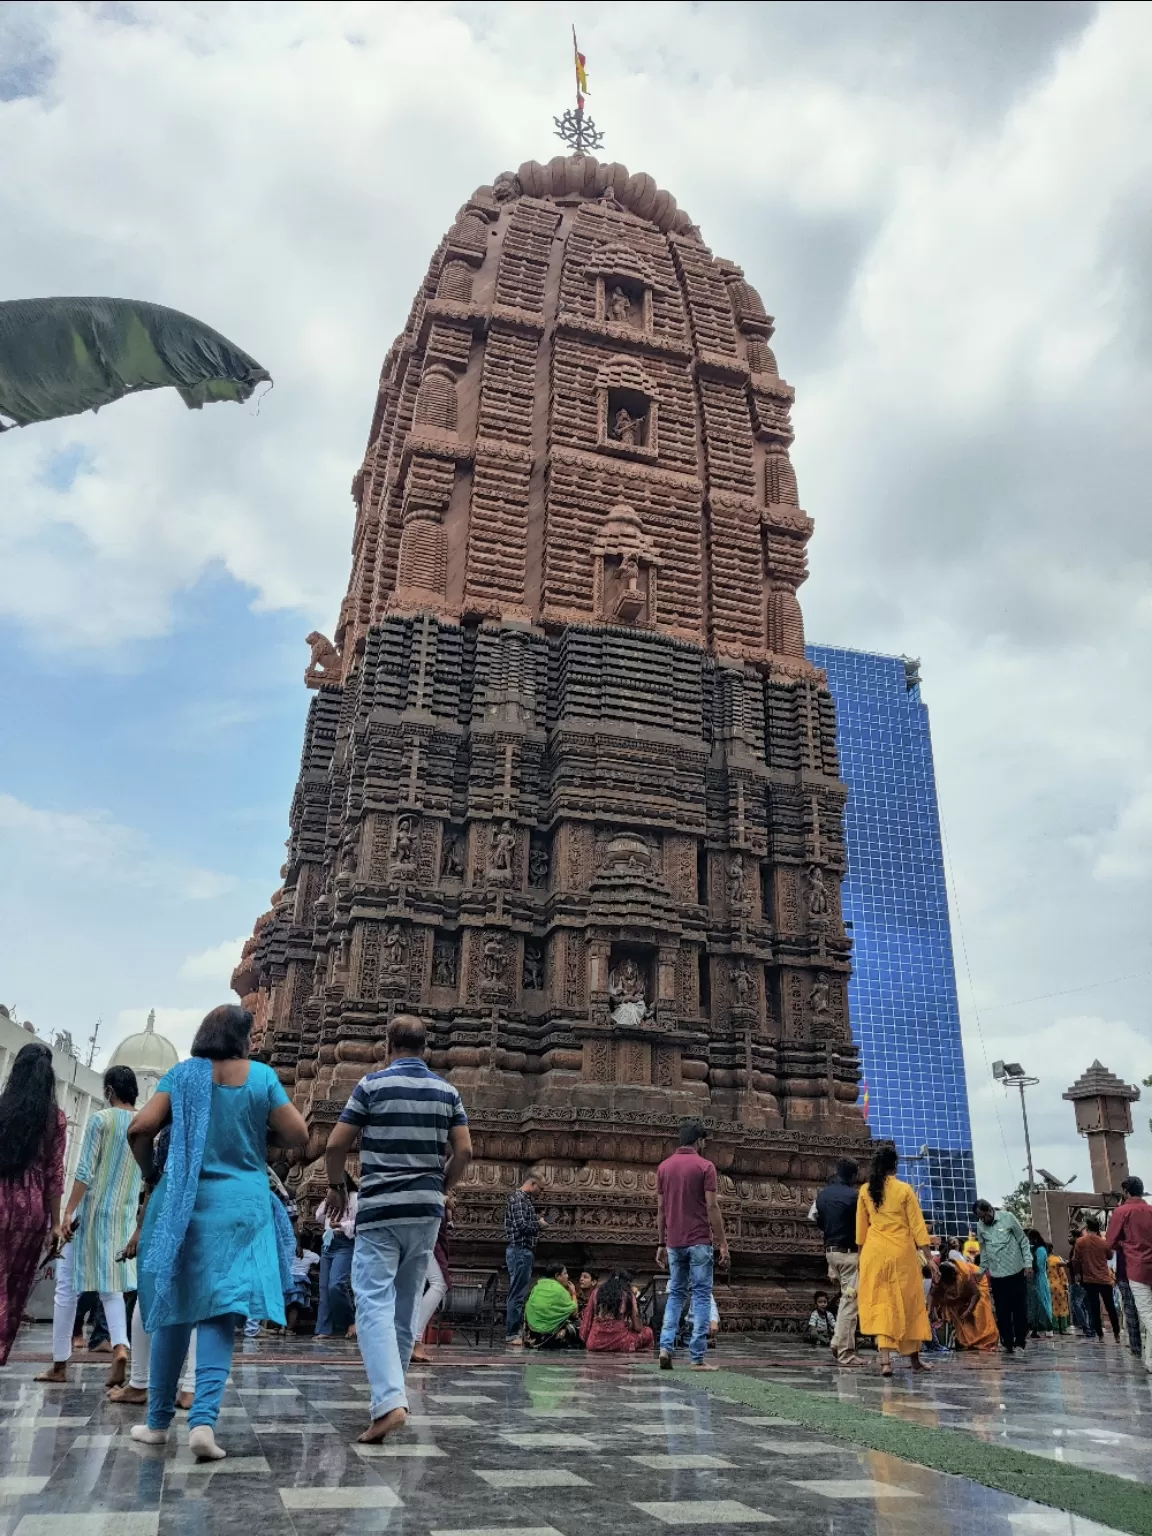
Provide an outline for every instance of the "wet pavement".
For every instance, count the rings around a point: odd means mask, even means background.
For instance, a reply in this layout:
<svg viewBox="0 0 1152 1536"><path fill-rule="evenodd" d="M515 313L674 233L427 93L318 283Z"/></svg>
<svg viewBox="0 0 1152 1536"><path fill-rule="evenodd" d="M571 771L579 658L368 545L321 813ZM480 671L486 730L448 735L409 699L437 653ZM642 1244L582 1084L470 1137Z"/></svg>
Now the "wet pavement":
<svg viewBox="0 0 1152 1536"><path fill-rule="evenodd" d="M239 1350L217 1432L229 1459L203 1465L191 1461L183 1420L166 1448L141 1447L127 1433L144 1411L104 1402L105 1359L73 1366L67 1387L34 1384L47 1331L31 1330L0 1377L0 1536L280 1536L385 1530L405 1536L653 1536L674 1527L698 1532L773 1524L823 1536L932 1536L1099 1535L1106 1527L878 1452L862 1450L779 1417L704 1393L690 1373L654 1374L651 1358L539 1355L451 1346L411 1374L411 1427L381 1448L357 1447L354 1436L367 1424L368 1391L354 1345L259 1340ZM727 1370L1139 1482L1152 1482L1152 1380L1121 1346L1065 1338L1033 1347L1024 1363L971 1355L943 1358L931 1375L880 1380L872 1356L863 1372L837 1372L826 1358L781 1340L724 1340L712 1358Z"/></svg>

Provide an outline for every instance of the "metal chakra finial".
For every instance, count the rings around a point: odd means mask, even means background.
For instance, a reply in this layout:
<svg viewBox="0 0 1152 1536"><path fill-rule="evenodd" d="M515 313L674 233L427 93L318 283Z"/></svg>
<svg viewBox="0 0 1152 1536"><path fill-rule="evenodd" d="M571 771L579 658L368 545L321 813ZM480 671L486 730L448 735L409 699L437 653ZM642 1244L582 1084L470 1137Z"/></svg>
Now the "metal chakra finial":
<svg viewBox="0 0 1152 1536"><path fill-rule="evenodd" d="M585 117L585 95L588 91L585 56L579 51L575 30L573 26L573 39L576 81L576 110L566 109L561 117L554 117L556 135L571 148L578 157L591 150L599 149L603 143L604 134L596 128L594 121L590 116Z"/></svg>

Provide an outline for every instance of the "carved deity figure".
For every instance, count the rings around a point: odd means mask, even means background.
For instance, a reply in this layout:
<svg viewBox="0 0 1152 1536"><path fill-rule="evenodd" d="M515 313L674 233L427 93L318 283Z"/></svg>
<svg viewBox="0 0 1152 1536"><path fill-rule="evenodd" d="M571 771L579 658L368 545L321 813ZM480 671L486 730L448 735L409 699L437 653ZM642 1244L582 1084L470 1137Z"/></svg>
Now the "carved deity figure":
<svg viewBox="0 0 1152 1536"><path fill-rule="evenodd" d="M539 990L543 988L544 982L544 963L542 951L538 945L528 944L525 949L522 986L527 990Z"/></svg>
<svg viewBox="0 0 1152 1536"><path fill-rule="evenodd" d="M635 594L639 593L640 583L640 570L638 554L634 551L628 551L622 558L620 568L620 580L627 592Z"/></svg>
<svg viewBox="0 0 1152 1536"><path fill-rule="evenodd" d="M829 903L827 890L822 869L817 865L813 864L808 871L808 909L811 916L826 916L829 911Z"/></svg>
<svg viewBox="0 0 1152 1536"><path fill-rule="evenodd" d="M549 876L550 864L549 854L547 848L540 845L534 845L531 849L529 859L529 877L531 886L539 888L547 884Z"/></svg>
<svg viewBox="0 0 1152 1536"><path fill-rule="evenodd" d="M441 877L445 879L463 879L464 875L465 854L464 839L459 836L446 836L443 846L441 869Z"/></svg>
<svg viewBox="0 0 1152 1536"><path fill-rule="evenodd" d="M398 871L412 869L415 865L415 847L414 822L412 816L401 816L397 820L394 830L391 861L393 869Z"/></svg>
<svg viewBox="0 0 1152 1536"><path fill-rule="evenodd" d="M633 417L626 407L622 407L616 411L613 424L613 432L615 439L623 445L629 447L637 446L639 435L643 422L643 417Z"/></svg>
<svg viewBox="0 0 1152 1536"><path fill-rule="evenodd" d="M497 881L506 882L511 879L513 871L513 857L516 844L516 835L509 820L504 820L499 829L493 836L489 867L490 876Z"/></svg>
<svg viewBox="0 0 1152 1536"><path fill-rule="evenodd" d="M754 982L752 976L745 963L741 961L732 974L732 981L734 1000L738 1007L745 1008L750 1005Z"/></svg>
<svg viewBox="0 0 1152 1536"><path fill-rule="evenodd" d="M483 945L482 960L484 980L488 983L499 983L504 979L508 965L508 958L503 937L498 933L492 933Z"/></svg>
<svg viewBox="0 0 1152 1536"><path fill-rule="evenodd" d="M810 997L810 1002L813 1013L817 1018L826 1019L831 1015L830 988L829 977L822 972L817 974L812 986Z"/></svg>
<svg viewBox="0 0 1152 1536"><path fill-rule="evenodd" d="M610 319L617 322L627 322L631 311L631 302L627 295L619 285L613 287L609 299L608 309Z"/></svg>
<svg viewBox="0 0 1152 1536"><path fill-rule="evenodd" d="M733 855L728 868L728 892L729 904L733 907L741 907L747 904L748 899L747 878L743 857L739 852Z"/></svg>
<svg viewBox="0 0 1152 1536"><path fill-rule="evenodd" d="M644 979L640 968L634 959L627 957L609 976L608 991L610 1001L613 1005L610 1015L614 1023L620 1026L634 1027L652 1018L652 1010L646 1000Z"/></svg>
<svg viewBox="0 0 1152 1536"><path fill-rule="evenodd" d="M457 985L457 954L455 945L450 943L438 943L434 946L432 972L432 982L434 986L453 988Z"/></svg>
<svg viewBox="0 0 1152 1536"><path fill-rule="evenodd" d="M384 968L391 976L399 975L404 969L407 958L407 937L399 924L393 923L386 930L382 945L382 957Z"/></svg>

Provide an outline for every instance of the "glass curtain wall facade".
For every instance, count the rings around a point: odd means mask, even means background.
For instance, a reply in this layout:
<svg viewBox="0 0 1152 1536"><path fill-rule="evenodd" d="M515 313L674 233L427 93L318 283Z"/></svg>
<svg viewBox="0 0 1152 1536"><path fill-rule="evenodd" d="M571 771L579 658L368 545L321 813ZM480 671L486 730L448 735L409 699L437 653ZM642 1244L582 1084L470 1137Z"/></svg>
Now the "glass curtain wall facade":
<svg viewBox="0 0 1152 1536"><path fill-rule="evenodd" d="M938 1234L967 1232L975 1189L972 1144L928 712L920 696L918 665L903 658L811 645L808 657L826 671L837 710L837 737L842 777L849 787L846 822L849 871L842 888L844 916L855 945L849 996L852 1027L862 1054L862 1098L872 1134L893 1140L901 1155L900 1175L917 1189L930 1226Z"/></svg>

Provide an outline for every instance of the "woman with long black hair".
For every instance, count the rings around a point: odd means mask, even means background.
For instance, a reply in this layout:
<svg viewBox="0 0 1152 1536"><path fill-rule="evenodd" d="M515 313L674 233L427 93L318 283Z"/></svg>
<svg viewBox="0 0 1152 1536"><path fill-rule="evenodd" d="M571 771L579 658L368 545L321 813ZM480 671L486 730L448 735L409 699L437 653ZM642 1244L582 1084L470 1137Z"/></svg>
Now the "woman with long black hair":
<svg viewBox="0 0 1152 1536"><path fill-rule="evenodd" d="M66 1133L66 1118L57 1105L52 1054L48 1045L34 1040L19 1050L0 1098L0 1366L6 1363L14 1343L48 1236L58 1244L62 1239L60 1217Z"/></svg>
<svg viewBox="0 0 1152 1536"><path fill-rule="evenodd" d="M924 1291L925 1266L931 1266L930 1236L914 1189L895 1176L899 1157L893 1146L883 1146L874 1154L869 1180L861 1190L857 1206L857 1244L860 1249L859 1306L861 1332L874 1336L884 1377L892 1377L891 1354L909 1355L912 1370L930 1370L920 1359L920 1348L932 1338Z"/></svg>

